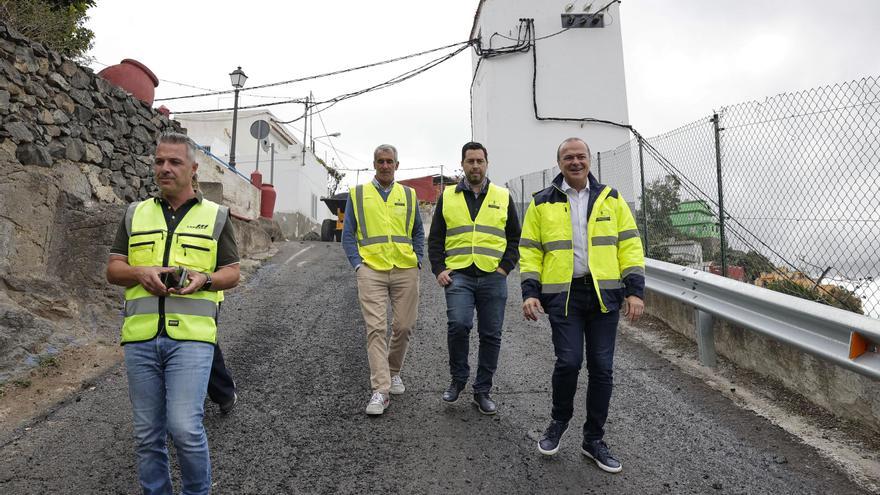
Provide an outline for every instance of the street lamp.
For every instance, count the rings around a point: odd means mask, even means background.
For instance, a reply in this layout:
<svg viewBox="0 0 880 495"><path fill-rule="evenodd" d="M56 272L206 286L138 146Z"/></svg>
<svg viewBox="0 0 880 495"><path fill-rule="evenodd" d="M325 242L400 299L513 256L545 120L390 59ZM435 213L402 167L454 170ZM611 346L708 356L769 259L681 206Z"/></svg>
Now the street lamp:
<svg viewBox="0 0 880 495"><path fill-rule="evenodd" d="M311 138L311 148L314 153L315 148L314 143L316 139L327 137L339 137L341 136L341 132L336 132L332 133Z"/></svg>
<svg viewBox="0 0 880 495"><path fill-rule="evenodd" d="M237 118L239 90L244 86L248 76L242 71L240 65L237 69L229 74L232 86L235 88L234 93L234 98L233 119L231 141L229 164L231 168L235 168L235 149L237 125Z"/></svg>

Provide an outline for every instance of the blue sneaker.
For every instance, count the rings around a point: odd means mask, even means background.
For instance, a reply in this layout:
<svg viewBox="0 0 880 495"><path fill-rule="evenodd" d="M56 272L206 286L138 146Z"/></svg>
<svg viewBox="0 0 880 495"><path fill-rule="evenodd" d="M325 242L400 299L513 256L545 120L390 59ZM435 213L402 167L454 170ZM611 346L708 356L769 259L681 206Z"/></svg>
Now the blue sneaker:
<svg viewBox="0 0 880 495"><path fill-rule="evenodd" d="M622 471L622 466L620 462L613 457L607 444L602 440L596 440L591 442L584 441L582 445L582 453L586 456L594 461L600 469L610 473L616 473Z"/></svg>
<svg viewBox="0 0 880 495"><path fill-rule="evenodd" d="M560 441L564 433L567 429L569 423L553 420L552 419L549 425L540 439L538 443L538 449L541 454L551 456L558 452Z"/></svg>

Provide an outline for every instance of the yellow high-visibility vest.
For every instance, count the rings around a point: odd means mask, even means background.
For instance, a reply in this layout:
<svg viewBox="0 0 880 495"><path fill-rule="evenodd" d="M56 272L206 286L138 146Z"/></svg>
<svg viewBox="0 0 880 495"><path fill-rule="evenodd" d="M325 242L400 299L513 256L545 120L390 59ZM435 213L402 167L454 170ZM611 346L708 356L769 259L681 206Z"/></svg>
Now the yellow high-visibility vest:
<svg viewBox="0 0 880 495"><path fill-rule="evenodd" d="M417 202L415 190L395 182L385 201L373 184L359 185L350 192L350 200L354 208L356 224L356 234L359 254L368 267L375 270L386 271L395 267L402 268L412 268L418 266L418 260L413 248L412 234L416 215L418 215Z"/></svg>
<svg viewBox="0 0 880 495"><path fill-rule="evenodd" d="M456 191L457 185L449 186L444 190L442 213L447 226L445 242L445 266L449 269L462 269L474 264L482 271L491 272L496 270L507 246L507 242L505 230L510 196L508 190L490 183L484 199L476 218L472 220L463 192Z"/></svg>
<svg viewBox="0 0 880 495"><path fill-rule="evenodd" d="M534 195L526 213L519 245L521 281L535 280L540 283L542 302L546 311L563 309L567 315L568 301L574 266L571 213L567 195L555 184ZM605 185L594 202L588 222L588 264L594 287L599 299L602 312L614 311L620 307L624 296L624 287L623 279L632 274L644 277L644 255L639 232L629 207L617 191Z"/></svg>
<svg viewBox="0 0 880 495"><path fill-rule="evenodd" d="M129 235L128 254L128 264L132 266L179 266L205 273L212 273L216 270L217 245L219 237L228 218L228 208L204 199L194 205L179 222L173 234L169 236L161 205L155 198L131 204L126 216L126 224ZM125 315L121 340L125 343L151 340L157 335L160 319L164 320L164 328L169 337L178 340L189 340L216 343L218 303L222 300L222 291L200 291L187 295L154 296L139 284L125 290Z"/></svg>

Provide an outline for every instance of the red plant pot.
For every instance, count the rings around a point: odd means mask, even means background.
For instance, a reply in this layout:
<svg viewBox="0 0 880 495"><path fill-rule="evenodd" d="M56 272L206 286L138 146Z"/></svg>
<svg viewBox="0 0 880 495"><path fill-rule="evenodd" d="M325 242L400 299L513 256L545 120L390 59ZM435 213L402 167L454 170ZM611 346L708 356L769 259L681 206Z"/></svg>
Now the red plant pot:
<svg viewBox="0 0 880 495"><path fill-rule="evenodd" d="M151 70L141 63L132 59L124 59L119 64L107 67L99 72L98 75L114 85L120 87L135 97L148 105L152 105L155 94L155 87L159 85L159 80Z"/></svg>

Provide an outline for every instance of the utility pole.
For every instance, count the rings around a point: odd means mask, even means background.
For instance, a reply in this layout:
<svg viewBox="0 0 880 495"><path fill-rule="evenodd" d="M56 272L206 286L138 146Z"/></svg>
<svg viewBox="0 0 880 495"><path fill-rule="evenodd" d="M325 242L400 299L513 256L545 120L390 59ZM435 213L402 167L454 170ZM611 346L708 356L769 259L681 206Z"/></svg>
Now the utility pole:
<svg viewBox="0 0 880 495"><path fill-rule="evenodd" d="M275 152L275 148L274 143L271 143L270 148L270 181L269 183L274 185L274 170Z"/></svg>
<svg viewBox="0 0 880 495"><path fill-rule="evenodd" d="M639 165L640 171L641 188L642 196L641 200L642 206L642 213L644 224L644 230L643 234L645 243L645 252L649 254L649 238L648 219L647 202L645 184L644 164L643 155L643 138L638 136Z"/></svg>
<svg viewBox="0 0 880 495"><path fill-rule="evenodd" d="M715 113L712 120L714 126L715 142L717 183L718 195L720 247L722 276L727 277L727 248L726 243L725 220L724 203L722 179L722 172L720 132L721 131L719 114Z"/></svg>
<svg viewBox="0 0 880 495"><path fill-rule="evenodd" d="M307 140L308 122L308 118L310 106L310 97L306 97L303 120L304 124L302 146L302 166L306 166L306 152L307 148L306 144Z"/></svg>

